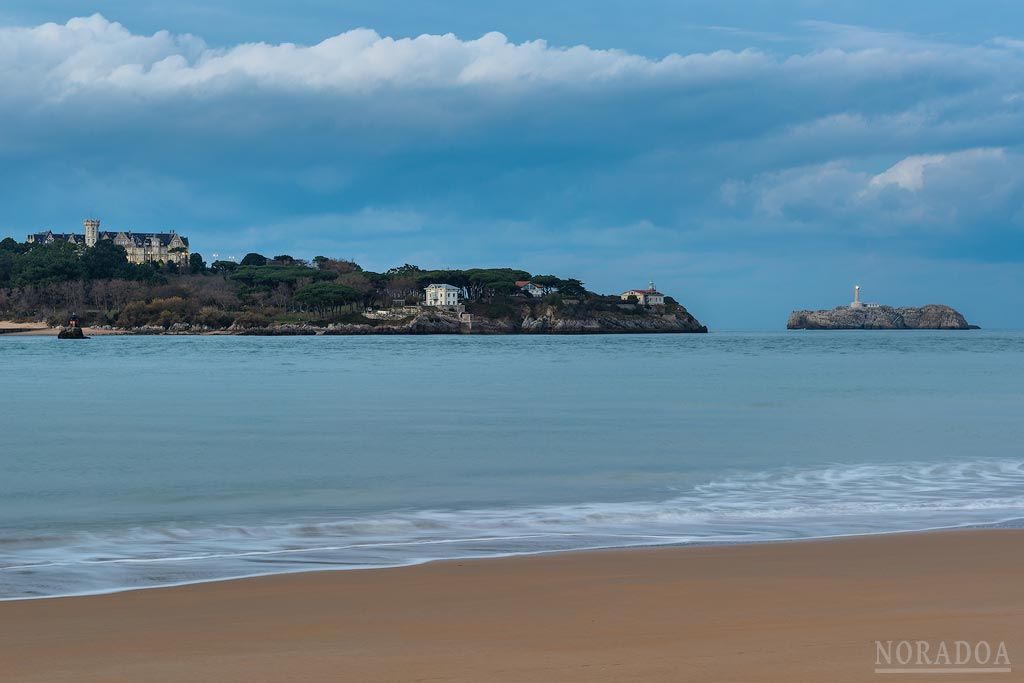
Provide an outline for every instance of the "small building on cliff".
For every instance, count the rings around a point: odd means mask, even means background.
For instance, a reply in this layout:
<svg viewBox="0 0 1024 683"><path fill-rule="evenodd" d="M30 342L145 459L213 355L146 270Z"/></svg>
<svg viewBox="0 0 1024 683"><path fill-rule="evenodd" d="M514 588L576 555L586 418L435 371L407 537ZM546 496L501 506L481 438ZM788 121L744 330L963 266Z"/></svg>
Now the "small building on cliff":
<svg viewBox="0 0 1024 683"><path fill-rule="evenodd" d="M430 284L425 289L426 298L425 305L445 308L450 307L455 307L459 305L459 298L461 291L459 288L449 284Z"/></svg>
<svg viewBox="0 0 1024 683"><path fill-rule="evenodd" d="M545 287L536 284L528 280L521 281L516 281L514 285L524 293L535 298L542 298L548 291Z"/></svg>
<svg viewBox="0 0 1024 683"><path fill-rule="evenodd" d="M631 297L635 297L638 303L645 306L664 305L665 301L665 295L656 290L653 280L647 289L643 290L629 290L622 293L620 298L624 301L628 301Z"/></svg>

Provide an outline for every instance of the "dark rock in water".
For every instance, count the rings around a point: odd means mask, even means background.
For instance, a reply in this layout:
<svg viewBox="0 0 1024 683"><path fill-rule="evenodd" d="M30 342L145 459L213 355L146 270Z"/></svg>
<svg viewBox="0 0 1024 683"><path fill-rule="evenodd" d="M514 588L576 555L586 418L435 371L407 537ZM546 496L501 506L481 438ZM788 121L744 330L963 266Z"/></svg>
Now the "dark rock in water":
<svg viewBox="0 0 1024 683"><path fill-rule="evenodd" d="M87 339L81 327L74 326L76 327L67 327L60 330L58 334L58 339Z"/></svg>
<svg viewBox="0 0 1024 683"><path fill-rule="evenodd" d="M317 329L311 326L303 324L282 324L280 325L266 326L247 328L239 328L233 333L242 336L309 336L317 334Z"/></svg>
<svg viewBox="0 0 1024 683"><path fill-rule="evenodd" d="M834 330L849 329L919 329L956 330L979 329L978 326L968 324L963 315L951 307L943 305L927 305L922 307L867 306L860 308L841 306L831 310L810 311L806 310L794 311L790 314L786 329Z"/></svg>

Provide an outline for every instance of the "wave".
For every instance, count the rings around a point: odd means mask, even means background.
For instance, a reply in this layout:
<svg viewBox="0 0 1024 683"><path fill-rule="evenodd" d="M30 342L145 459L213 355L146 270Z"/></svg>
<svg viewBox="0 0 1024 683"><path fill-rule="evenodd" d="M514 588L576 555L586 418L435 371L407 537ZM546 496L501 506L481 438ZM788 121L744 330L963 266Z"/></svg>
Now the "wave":
<svg viewBox="0 0 1024 683"><path fill-rule="evenodd" d="M108 592L297 571L398 566L438 560L647 545L773 541L1004 523L1024 517L1024 459L946 463L862 464L738 474L697 485L666 500L572 504L499 508L406 510L330 519L301 519L242 525L166 526L0 537L0 600Z"/></svg>

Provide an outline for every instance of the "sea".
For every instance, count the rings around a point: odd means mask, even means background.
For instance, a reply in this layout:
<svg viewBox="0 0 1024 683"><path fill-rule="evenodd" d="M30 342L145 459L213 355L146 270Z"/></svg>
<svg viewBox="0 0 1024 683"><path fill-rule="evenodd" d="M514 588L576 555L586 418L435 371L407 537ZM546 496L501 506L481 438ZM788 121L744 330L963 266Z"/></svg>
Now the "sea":
<svg viewBox="0 0 1024 683"><path fill-rule="evenodd" d="M0 337L0 600L110 592L278 573L387 567L434 561L615 547L761 542L984 525L1017 525L1024 516L1024 332L976 331L843 331L715 332L703 335L309 337L109 336L76 343L43 337Z"/></svg>

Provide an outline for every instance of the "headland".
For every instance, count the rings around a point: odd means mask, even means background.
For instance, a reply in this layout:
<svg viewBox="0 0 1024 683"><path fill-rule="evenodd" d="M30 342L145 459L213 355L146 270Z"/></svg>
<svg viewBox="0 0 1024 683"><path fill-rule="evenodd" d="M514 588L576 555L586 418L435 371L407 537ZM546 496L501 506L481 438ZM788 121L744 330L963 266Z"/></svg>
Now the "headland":
<svg viewBox="0 0 1024 683"><path fill-rule="evenodd" d="M190 249L188 240L174 232L143 234L99 231L99 220L87 219L84 233L35 233L23 244L8 238L0 241L0 319L12 321L0 326L0 333L21 334L75 327L115 334L230 334L257 335L698 333L708 331L682 304L653 285L606 296L587 289L577 278L538 274L513 268L425 269L408 263L382 272L367 271L354 261L318 256L308 262L288 255L247 254L241 261L217 260L210 264ZM16 327L35 322L31 331Z"/></svg>

